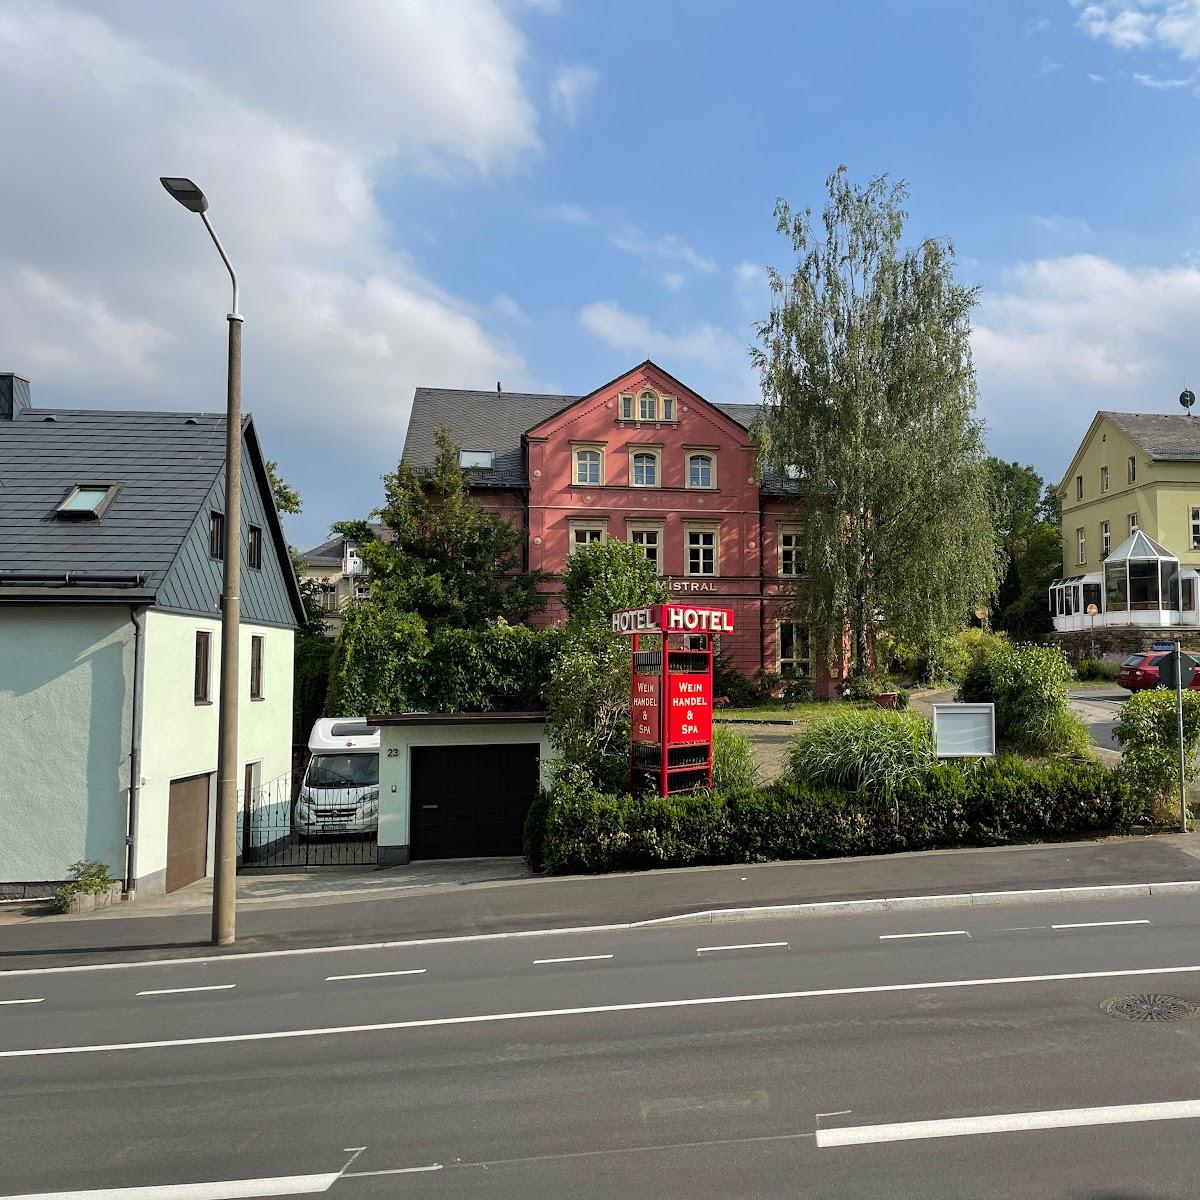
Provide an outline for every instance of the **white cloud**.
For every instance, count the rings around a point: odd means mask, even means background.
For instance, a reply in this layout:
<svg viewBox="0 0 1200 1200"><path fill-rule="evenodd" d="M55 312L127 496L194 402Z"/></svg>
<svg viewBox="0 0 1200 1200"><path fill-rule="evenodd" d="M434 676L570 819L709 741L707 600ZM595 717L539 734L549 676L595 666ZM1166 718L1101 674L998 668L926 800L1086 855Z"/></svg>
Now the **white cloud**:
<svg viewBox="0 0 1200 1200"><path fill-rule="evenodd" d="M1037 71L1037 76L1046 76L1061 69L1063 64L1053 59L1049 56L1044 55L1041 59L1038 66Z"/></svg>
<svg viewBox="0 0 1200 1200"><path fill-rule="evenodd" d="M1195 0L1100 0L1086 4L1082 0L1072 0L1073 5L1081 9L1077 23L1089 36L1106 41L1119 50L1135 50L1155 46L1172 51L1185 60L1200 59L1200 4Z"/></svg>
<svg viewBox="0 0 1200 1200"><path fill-rule="evenodd" d="M1043 230L1059 236L1079 238L1091 236L1093 231L1085 218L1065 216L1060 214L1040 215L1034 214L1033 219L1034 223Z"/></svg>
<svg viewBox="0 0 1200 1200"><path fill-rule="evenodd" d="M518 324L525 325L529 324L531 319L515 299L508 295L502 293L494 297L492 301L492 308L508 321Z"/></svg>
<svg viewBox="0 0 1200 1200"><path fill-rule="evenodd" d="M576 125L583 109L591 101L599 80L599 73L588 65L561 65L556 71L550 85L550 101L552 109L572 127Z"/></svg>
<svg viewBox="0 0 1200 1200"><path fill-rule="evenodd" d="M677 291L681 290L685 283L687 277L681 272L670 271L664 274L662 278L662 282L664 287L671 291Z"/></svg>
<svg viewBox="0 0 1200 1200"><path fill-rule="evenodd" d="M1048 17L1042 17L1030 18L1025 25L1025 36L1028 37L1048 32L1053 29L1053 23Z"/></svg>
<svg viewBox="0 0 1200 1200"><path fill-rule="evenodd" d="M209 194L212 218L240 274L245 315L246 404L260 420L269 452L300 472L322 458L328 469L294 480L304 492L325 490L333 512L310 497L311 523L360 513L377 500L377 474L399 458L409 398L415 383L468 385L502 376L520 383L526 366L507 340L484 327L483 315L412 267L373 197L379 175L398 166L438 178L507 172L540 152L536 113L522 84L523 38L494 0L362 1L346 8L304 0L259 0L254 4L165 5L147 0L95 7L19 0L0 8L0 132L8 166L0 193L0 227L21 232L0 242L0 362L34 377L35 401L222 409L224 401L224 316L229 304L227 278L199 222L170 201L157 182L160 174L190 174Z"/></svg>
<svg viewBox="0 0 1200 1200"><path fill-rule="evenodd" d="M676 234L650 236L635 226L627 225L608 234L610 243L618 249L647 261L675 264L700 272L711 272L716 270L716 263L710 258L699 253Z"/></svg>
<svg viewBox="0 0 1200 1200"><path fill-rule="evenodd" d="M1088 73L1087 76L1088 80L1094 84L1102 84L1107 82L1105 76L1093 73Z"/></svg>
<svg viewBox="0 0 1200 1200"><path fill-rule="evenodd" d="M544 212L549 219L565 223L585 226L594 224L596 219L586 208L576 203L561 203L548 207Z"/></svg>
<svg viewBox="0 0 1200 1200"><path fill-rule="evenodd" d="M772 301L766 268L759 264L743 260L733 268L733 284L735 297L742 312L756 320L762 320L768 315Z"/></svg>
<svg viewBox="0 0 1200 1200"><path fill-rule="evenodd" d="M652 357L669 370L672 362L693 364L721 374L736 374L747 362L746 347L729 331L708 323L700 323L679 333L671 334L654 326L648 317L627 312L618 302L610 300L591 303L580 311L580 321L584 329L612 348L626 352L637 359Z"/></svg>
<svg viewBox="0 0 1200 1200"><path fill-rule="evenodd" d="M1187 79L1163 78L1141 73L1134 73L1133 78L1139 84L1145 87L1158 90L1173 90L1189 86L1194 80Z"/></svg>
<svg viewBox="0 0 1200 1200"><path fill-rule="evenodd" d="M992 452L1036 462L1050 476L1065 469L1065 459L1097 408L1168 411L1185 369L1194 362L1195 330L1200 324L1200 265L1131 268L1095 255L1076 255L1026 263L1007 273L1001 289L984 292L972 337L984 411L994 428Z"/></svg>

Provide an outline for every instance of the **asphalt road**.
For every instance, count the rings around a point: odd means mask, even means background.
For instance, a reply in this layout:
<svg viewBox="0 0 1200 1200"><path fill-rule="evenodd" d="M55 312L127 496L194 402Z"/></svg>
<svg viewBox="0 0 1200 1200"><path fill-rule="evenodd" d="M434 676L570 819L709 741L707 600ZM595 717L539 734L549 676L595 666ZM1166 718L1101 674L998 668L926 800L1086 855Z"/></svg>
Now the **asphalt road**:
<svg viewBox="0 0 1200 1200"><path fill-rule="evenodd" d="M754 1197L1073 1198L1139 1200L1194 1196L1200 1119L1200 1017L1168 1022L1128 1021L1101 1011L1104 1000L1149 992L1200 999L1200 898L1159 898L666 928L412 947L275 952L216 960L0 972L0 1195L155 1200L317 1194L339 1197Z"/></svg>

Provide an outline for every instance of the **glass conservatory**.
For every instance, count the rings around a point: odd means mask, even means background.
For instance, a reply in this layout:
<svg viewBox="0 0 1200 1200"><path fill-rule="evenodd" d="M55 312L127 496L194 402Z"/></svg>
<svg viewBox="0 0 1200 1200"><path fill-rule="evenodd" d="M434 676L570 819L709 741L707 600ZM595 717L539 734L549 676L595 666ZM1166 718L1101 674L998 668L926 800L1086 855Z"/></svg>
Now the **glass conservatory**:
<svg viewBox="0 0 1200 1200"><path fill-rule="evenodd" d="M1147 627L1200 626L1200 614L1197 610L1198 581L1200 577L1194 568L1181 566L1177 557L1139 530L1106 556L1099 571L1054 581L1049 590L1050 611L1057 631L1085 630L1098 627L1127 625Z"/></svg>

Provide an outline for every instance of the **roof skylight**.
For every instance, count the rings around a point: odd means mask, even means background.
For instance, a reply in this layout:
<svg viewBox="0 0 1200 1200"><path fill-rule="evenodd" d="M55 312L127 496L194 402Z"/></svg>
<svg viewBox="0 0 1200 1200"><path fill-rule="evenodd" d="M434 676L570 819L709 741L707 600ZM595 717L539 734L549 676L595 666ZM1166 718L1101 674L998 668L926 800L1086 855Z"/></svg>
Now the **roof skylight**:
<svg viewBox="0 0 1200 1200"><path fill-rule="evenodd" d="M116 483L106 482L79 482L71 489L56 510L59 518L92 519L100 519L113 501L120 486Z"/></svg>

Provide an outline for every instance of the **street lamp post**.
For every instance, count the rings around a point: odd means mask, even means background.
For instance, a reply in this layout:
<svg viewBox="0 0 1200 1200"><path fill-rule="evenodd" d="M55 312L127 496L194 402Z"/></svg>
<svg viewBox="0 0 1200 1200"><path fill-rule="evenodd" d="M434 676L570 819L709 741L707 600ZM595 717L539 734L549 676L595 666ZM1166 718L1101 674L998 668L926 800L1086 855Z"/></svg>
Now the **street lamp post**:
<svg viewBox="0 0 1200 1200"><path fill-rule="evenodd" d="M232 284L232 308L228 315L228 353L226 427L226 475L224 525L217 789L212 934L213 944L228 945L235 941L236 885L236 841L239 697L241 505L241 352L243 318L239 312L239 292L236 274L207 215L208 202L202 191L188 178L161 177L160 181L169 194L187 209L200 216L229 273Z"/></svg>

